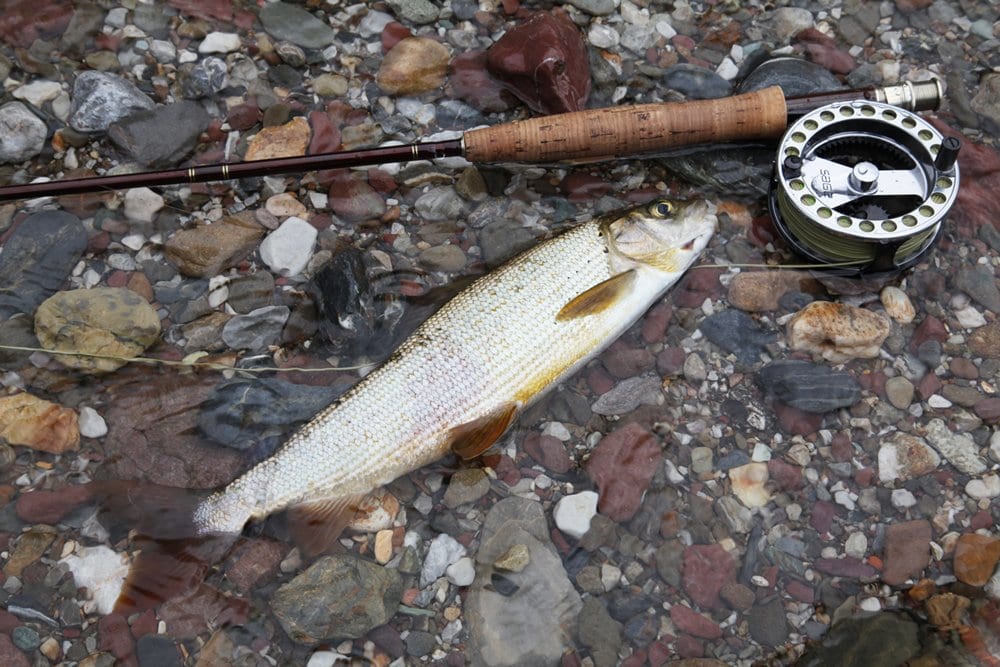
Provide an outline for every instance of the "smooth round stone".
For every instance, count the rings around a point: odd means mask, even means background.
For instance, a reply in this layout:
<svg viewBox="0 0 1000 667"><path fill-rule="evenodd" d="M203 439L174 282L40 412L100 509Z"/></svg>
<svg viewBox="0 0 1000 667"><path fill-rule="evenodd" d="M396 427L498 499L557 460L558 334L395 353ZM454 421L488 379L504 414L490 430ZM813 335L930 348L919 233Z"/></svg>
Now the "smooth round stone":
<svg viewBox="0 0 1000 667"><path fill-rule="evenodd" d="M327 73L316 77L313 81L313 90L319 95L323 97L337 97L345 95L348 91L349 85L349 81L344 77L340 75Z"/></svg>
<svg viewBox="0 0 1000 667"><path fill-rule="evenodd" d="M912 402L914 396L915 390L914 386L911 381L904 377L900 376L895 376L886 380L885 387L886 395L889 402L895 407L902 410L908 408Z"/></svg>
<svg viewBox="0 0 1000 667"><path fill-rule="evenodd" d="M450 55L447 47L434 39L422 37L410 37L400 41L385 55L376 77L376 81L381 89L390 95L415 95L436 89L444 84Z"/></svg>
<svg viewBox="0 0 1000 667"><path fill-rule="evenodd" d="M317 229L301 218L291 216L280 227L265 238L260 245L261 258L273 272L288 276L300 275L307 265L313 254L315 241L318 235Z"/></svg>
<svg viewBox="0 0 1000 667"><path fill-rule="evenodd" d="M558 528L564 533L579 540L589 529L592 518L597 514L598 493L591 491L584 491L579 493L563 497L557 504L553 512L553 517Z"/></svg>
<svg viewBox="0 0 1000 667"><path fill-rule="evenodd" d="M107 424L101 415L95 410L87 405L79 409L78 423L81 436L92 438L97 438L102 437L107 434L108 430Z"/></svg>
<svg viewBox="0 0 1000 667"><path fill-rule="evenodd" d="M266 3L260 10L259 18L268 34L280 41L286 40L307 49L320 49L336 42L336 32L328 25L301 7L283 2Z"/></svg>
<svg viewBox="0 0 1000 667"><path fill-rule="evenodd" d="M39 633L35 630L27 626L20 626L11 631L11 638L14 644L23 651L33 651L39 647L41 643L41 639Z"/></svg>
<svg viewBox="0 0 1000 667"><path fill-rule="evenodd" d="M47 131L45 123L34 114L22 102L11 102L0 107L0 162L7 163L18 163L38 155L44 148Z"/></svg>
<svg viewBox="0 0 1000 667"><path fill-rule="evenodd" d="M420 261L430 269L448 272L453 272L464 268L466 261L465 253L458 246L449 244L448 245L436 246L426 249L420 253Z"/></svg>

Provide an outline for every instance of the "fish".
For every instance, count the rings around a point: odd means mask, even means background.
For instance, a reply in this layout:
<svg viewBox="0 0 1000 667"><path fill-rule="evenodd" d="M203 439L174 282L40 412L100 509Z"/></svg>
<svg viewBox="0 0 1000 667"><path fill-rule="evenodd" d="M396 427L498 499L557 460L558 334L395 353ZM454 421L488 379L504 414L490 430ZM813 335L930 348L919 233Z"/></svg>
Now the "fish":
<svg viewBox="0 0 1000 667"><path fill-rule="evenodd" d="M479 456L504 435L523 410L587 363L631 326L697 261L716 229L715 205L707 200L678 202L662 199L592 219L540 243L471 283L416 329L383 363L301 428L273 454L218 491L178 505L165 487L154 493L104 484L105 502L128 506L143 524L136 529L151 539L133 565L119 601L121 610L146 609L192 583L204 569L194 565L215 559L250 522L287 509L290 528L308 552L319 553L337 537L368 493L451 452L466 460Z"/></svg>

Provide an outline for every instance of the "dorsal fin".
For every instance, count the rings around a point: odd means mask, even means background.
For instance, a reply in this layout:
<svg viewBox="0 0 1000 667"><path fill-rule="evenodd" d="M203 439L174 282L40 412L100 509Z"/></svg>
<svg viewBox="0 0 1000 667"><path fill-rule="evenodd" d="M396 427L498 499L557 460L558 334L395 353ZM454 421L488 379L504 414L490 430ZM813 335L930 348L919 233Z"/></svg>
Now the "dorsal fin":
<svg viewBox="0 0 1000 667"><path fill-rule="evenodd" d="M513 403L505 403L492 413L453 428L450 432L452 439L451 447L455 454L465 460L472 459L486 451L494 443L500 438L513 421L517 413L517 406Z"/></svg>
<svg viewBox="0 0 1000 667"><path fill-rule="evenodd" d="M289 530L294 541L307 556L314 556L326 550L340 535L353 518L363 499L363 494L324 498L290 507L287 514Z"/></svg>
<svg viewBox="0 0 1000 667"><path fill-rule="evenodd" d="M632 269L620 273L588 289L571 300L562 308L556 316L556 321L564 321L602 312L613 306L631 290L635 282L636 276L636 269Z"/></svg>

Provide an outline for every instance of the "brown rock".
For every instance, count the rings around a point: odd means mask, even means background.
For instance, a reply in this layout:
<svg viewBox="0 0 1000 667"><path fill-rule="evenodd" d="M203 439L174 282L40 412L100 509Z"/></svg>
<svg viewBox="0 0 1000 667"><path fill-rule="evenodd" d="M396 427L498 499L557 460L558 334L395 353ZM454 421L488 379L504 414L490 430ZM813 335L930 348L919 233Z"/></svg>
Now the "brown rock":
<svg viewBox="0 0 1000 667"><path fill-rule="evenodd" d="M973 586L982 586L986 584L996 569L1000 556L1000 538L981 535L977 533L968 533L960 536L955 549L953 566L956 578L963 583Z"/></svg>
<svg viewBox="0 0 1000 667"><path fill-rule="evenodd" d="M42 557L55 538L55 530L48 526L37 526L25 532L20 534L3 569L5 576L21 576L22 571Z"/></svg>
<svg viewBox="0 0 1000 667"><path fill-rule="evenodd" d="M587 465L587 471L599 490L599 512L616 521L625 521L632 518L640 506L643 495L660 464L663 456L657 439L647 430L635 423L630 423L607 435L598 443Z"/></svg>
<svg viewBox="0 0 1000 667"><path fill-rule="evenodd" d="M715 622L683 604L674 604L670 610L670 618L680 631L699 637L707 639L716 639L722 636L722 630Z"/></svg>
<svg viewBox="0 0 1000 667"><path fill-rule="evenodd" d="M779 301L786 293L794 291L819 292L819 284L807 273L794 271L755 271L738 273L730 283L727 299L733 307L749 312L774 311L779 309Z"/></svg>
<svg viewBox="0 0 1000 667"><path fill-rule="evenodd" d="M399 41L385 56L376 76L376 81L381 89L391 95L416 95L436 89L444 84L450 55L447 47L433 39L425 37L409 37Z"/></svg>
<svg viewBox="0 0 1000 667"><path fill-rule="evenodd" d="M164 247L164 255L176 265L182 274L192 277L211 277L236 264L253 251L266 230L255 222L235 217L227 217L215 223L178 231L169 238Z"/></svg>
<svg viewBox="0 0 1000 667"><path fill-rule="evenodd" d="M925 520L918 520L889 525L886 532L885 561L882 577L887 584L897 587L909 579L918 577L927 566L930 559L930 544L932 533L931 524Z"/></svg>
<svg viewBox="0 0 1000 667"><path fill-rule="evenodd" d="M972 356L992 358L1000 358L1000 319L977 329L971 333L968 339L968 343Z"/></svg>
<svg viewBox="0 0 1000 667"><path fill-rule="evenodd" d="M290 550L290 545L266 539L250 539L235 549L235 561L226 572L226 576L242 593L247 594L256 586L261 583L265 583L276 573L281 562Z"/></svg>
<svg viewBox="0 0 1000 667"><path fill-rule="evenodd" d="M83 485L75 485L50 491L36 491L28 493L22 493L18 498L16 505L16 511L19 518L28 523L55 524L69 512L90 500L91 494L88 488Z"/></svg>
<svg viewBox="0 0 1000 667"><path fill-rule="evenodd" d="M13 445L27 446L36 450L56 454L78 449L80 439L76 412L23 392L0 398L0 436Z"/></svg>
<svg viewBox="0 0 1000 667"><path fill-rule="evenodd" d="M310 143L311 131L308 121L303 117L296 117L282 125L266 127L256 134L250 142L244 160L249 161L285 157L293 157L305 155Z"/></svg>
<svg viewBox="0 0 1000 667"><path fill-rule="evenodd" d="M564 443L553 436L545 435L533 431L526 436L522 445L523 450L536 461L548 470L559 474L567 472L572 467L572 462L567 452Z"/></svg>
<svg viewBox="0 0 1000 667"><path fill-rule="evenodd" d="M685 548L683 555L683 564L682 581L684 590L694 603L703 608L716 609L723 607L720 594L726 585L735 582L737 564L734 558L719 544L709 544L707 545L692 545Z"/></svg>
<svg viewBox="0 0 1000 667"><path fill-rule="evenodd" d="M32 664L24 653L14 645L9 636L5 634L0 634L0 663L8 667L30 667Z"/></svg>
<svg viewBox="0 0 1000 667"><path fill-rule="evenodd" d="M846 304L820 301L811 303L794 315L788 323L787 330L789 346L793 349L807 352L835 363L840 363L856 358L875 358L891 328L888 318L881 314Z"/></svg>
<svg viewBox="0 0 1000 667"><path fill-rule="evenodd" d="M81 356L61 354L55 357L62 365L86 371L102 373L116 370L127 363L127 359L140 354L159 339L160 321L155 309L138 294L125 288L99 287L90 289L73 290L56 293L40 305L35 316L35 333L42 347L49 350L81 352Z"/></svg>

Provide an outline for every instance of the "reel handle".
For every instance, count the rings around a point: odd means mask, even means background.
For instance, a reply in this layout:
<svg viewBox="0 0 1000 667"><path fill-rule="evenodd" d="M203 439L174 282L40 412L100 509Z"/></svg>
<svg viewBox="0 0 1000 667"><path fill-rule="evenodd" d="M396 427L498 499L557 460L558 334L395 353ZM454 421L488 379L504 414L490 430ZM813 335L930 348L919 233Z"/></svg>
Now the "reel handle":
<svg viewBox="0 0 1000 667"><path fill-rule="evenodd" d="M496 126L467 131L464 135L465 158L473 162L519 162L546 163L564 161L582 161L620 156L654 153L689 145L780 137L787 127L787 112L784 95L779 87L773 86L766 89L720 99L634 105L579 111L515 121Z"/></svg>

